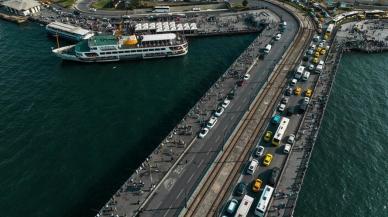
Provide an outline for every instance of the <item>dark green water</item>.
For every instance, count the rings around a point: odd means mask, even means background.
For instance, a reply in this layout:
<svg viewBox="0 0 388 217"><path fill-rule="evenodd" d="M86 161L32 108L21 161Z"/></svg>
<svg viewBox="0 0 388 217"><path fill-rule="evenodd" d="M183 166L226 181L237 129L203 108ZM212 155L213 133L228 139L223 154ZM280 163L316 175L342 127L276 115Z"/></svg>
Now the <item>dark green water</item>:
<svg viewBox="0 0 388 217"><path fill-rule="evenodd" d="M31 24L20 26L0 21L0 197L0 217L58 217L93 216L128 177L143 159L149 154L210 86L254 39L254 35L234 37L218 37L190 41L190 54L182 58L108 64L83 64L65 63L51 54L51 47L56 45L47 38L42 26Z"/></svg>
<svg viewBox="0 0 388 217"><path fill-rule="evenodd" d="M301 193L299 198L295 215L297 217L388 217L388 142L388 58L388 54L369 54L353 53L344 56L340 66L317 141Z"/></svg>

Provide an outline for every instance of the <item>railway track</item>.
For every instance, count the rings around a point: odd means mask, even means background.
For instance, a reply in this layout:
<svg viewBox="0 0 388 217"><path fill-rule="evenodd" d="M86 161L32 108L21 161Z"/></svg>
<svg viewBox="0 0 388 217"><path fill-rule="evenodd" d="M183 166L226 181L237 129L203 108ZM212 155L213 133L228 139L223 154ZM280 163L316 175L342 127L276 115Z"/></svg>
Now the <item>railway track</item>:
<svg viewBox="0 0 388 217"><path fill-rule="evenodd" d="M313 30L311 23L304 27L301 21L301 26L296 37L300 39L291 46L286 55L282 60L270 80L264 88L262 92L255 101L249 112L219 160L208 177L200 190L188 208L185 216L189 217L194 216L213 216L217 215L217 210L219 204L226 198L229 186L238 178L240 174L238 171L249 156L250 151L257 135L264 130L266 121L273 111L274 106L276 105L278 100L269 100L268 104L265 103L271 95L270 93L276 89L272 99L278 99L282 92L284 86L287 81L287 76L290 66L297 64L303 51L309 45L304 43L313 37ZM226 163L230 164L232 167L226 178L223 178L224 181L221 188L210 207L205 207L200 203L207 197L211 197L210 195L215 183L219 180L222 170ZM241 151L241 154L237 158L232 161L229 159L232 153L238 152L236 151ZM242 146L240 141L245 139L243 138L249 138L249 140Z"/></svg>

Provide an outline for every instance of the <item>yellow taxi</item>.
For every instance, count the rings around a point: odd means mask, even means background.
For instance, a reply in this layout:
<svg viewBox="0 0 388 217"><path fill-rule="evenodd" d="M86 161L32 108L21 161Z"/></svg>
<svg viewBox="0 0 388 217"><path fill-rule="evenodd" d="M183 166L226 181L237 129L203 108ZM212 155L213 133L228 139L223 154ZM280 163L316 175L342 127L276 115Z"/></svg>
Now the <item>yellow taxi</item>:
<svg viewBox="0 0 388 217"><path fill-rule="evenodd" d="M316 50L316 52L319 52L320 53L323 48L322 47L318 47Z"/></svg>
<svg viewBox="0 0 388 217"><path fill-rule="evenodd" d="M323 38L324 40L328 40L330 35L331 34L325 34Z"/></svg>
<svg viewBox="0 0 388 217"><path fill-rule="evenodd" d="M258 179L256 179L253 183L252 187L252 191L255 192L259 192L260 189L262 184L262 180Z"/></svg>
<svg viewBox="0 0 388 217"><path fill-rule="evenodd" d="M319 60L319 59L315 57L314 59L313 57L312 63L317 64L318 64Z"/></svg>
<svg viewBox="0 0 388 217"><path fill-rule="evenodd" d="M322 49L320 52L321 55L325 55L326 51L325 49Z"/></svg>
<svg viewBox="0 0 388 217"><path fill-rule="evenodd" d="M315 52L314 55L315 58L319 58L320 54L319 52Z"/></svg>
<svg viewBox="0 0 388 217"><path fill-rule="evenodd" d="M300 87L296 87L294 91L294 94L298 96L299 95L301 94L302 90L302 88Z"/></svg>
<svg viewBox="0 0 388 217"><path fill-rule="evenodd" d="M273 133L271 131L267 131L264 136L264 141L269 142L271 140L272 136Z"/></svg>
<svg viewBox="0 0 388 217"><path fill-rule="evenodd" d="M265 166L269 166L273 158L272 154L267 153L264 157L263 164Z"/></svg>
<svg viewBox="0 0 388 217"><path fill-rule="evenodd" d="M311 97L312 93L312 89L308 88L305 93L306 98L307 97Z"/></svg>

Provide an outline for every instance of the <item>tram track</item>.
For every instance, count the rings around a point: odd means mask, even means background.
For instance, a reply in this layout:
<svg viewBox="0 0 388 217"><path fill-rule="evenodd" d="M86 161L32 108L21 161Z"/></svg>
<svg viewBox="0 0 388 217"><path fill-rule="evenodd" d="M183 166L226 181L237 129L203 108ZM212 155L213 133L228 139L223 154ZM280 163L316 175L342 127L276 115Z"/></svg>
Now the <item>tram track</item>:
<svg viewBox="0 0 388 217"><path fill-rule="evenodd" d="M290 68L299 61L300 56L308 45L306 41L312 38L313 30L308 24L305 28L300 20L300 28L295 38L299 40L292 44L284 57L278 65L269 81L251 107L251 108L225 150L220 158L212 170L204 183L185 213L185 216L213 216L217 215L217 209L228 194L228 190L231 185L241 175L238 171L249 156L250 151L257 135L265 129L265 124L272 112L274 107L278 101L272 99L278 99L282 92L284 86L287 81L287 75ZM232 168L226 178L223 178L224 182L210 208L205 211L201 210L201 214L198 215L200 209L204 208L201 203L214 190L214 185L219 179L225 164L231 164ZM240 151L240 153L235 160L230 160L231 154ZM271 95L275 87L275 92L268 104L264 103ZM248 137L249 138L245 145L241 146L241 141Z"/></svg>

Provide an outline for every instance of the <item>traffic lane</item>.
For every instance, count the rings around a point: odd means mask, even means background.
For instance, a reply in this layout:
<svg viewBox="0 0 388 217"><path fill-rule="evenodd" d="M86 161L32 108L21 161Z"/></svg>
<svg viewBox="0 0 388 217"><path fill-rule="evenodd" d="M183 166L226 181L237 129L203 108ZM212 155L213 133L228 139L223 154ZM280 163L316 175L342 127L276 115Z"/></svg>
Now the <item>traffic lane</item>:
<svg viewBox="0 0 388 217"><path fill-rule="evenodd" d="M168 203L166 204L160 204L160 206L163 210L163 207L167 207L167 209L171 208L171 203L166 202ZM190 175L189 180L191 176L193 178L191 170L190 173L186 175L186 171L188 171L186 170L184 171L183 172L183 177L188 177L186 176ZM268 68L270 66L269 62L267 62L263 61L262 65L267 65ZM295 32L289 31L290 34L291 32L289 39L292 39L293 34L295 34ZM179 188L183 187L181 186L178 185L180 184L175 183L174 188L181 187ZM280 55L284 52L280 51L282 49L278 49L278 50L277 54ZM212 129L212 131L214 131L218 128L215 126L216 129ZM273 54L277 52L272 52L272 55L275 55ZM235 97L238 99L241 97ZM285 36L289 35L287 34L285 34ZM287 39L287 37L285 37L283 38ZM173 201L174 203L178 201ZM205 150L203 151L207 151L209 150ZM233 99L232 103L234 101ZM230 105L233 106L233 104ZM209 138L211 137L206 137ZM188 185L183 185L186 186ZM270 54L269 56L271 56ZM218 122L217 124L219 124ZM210 136L209 134L208 136ZM198 154L197 156L199 156ZM180 179L182 179L181 177ZM180 207L182 207L181 205ZM220 123L220 120L219 121Z"/></svg>

